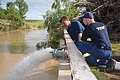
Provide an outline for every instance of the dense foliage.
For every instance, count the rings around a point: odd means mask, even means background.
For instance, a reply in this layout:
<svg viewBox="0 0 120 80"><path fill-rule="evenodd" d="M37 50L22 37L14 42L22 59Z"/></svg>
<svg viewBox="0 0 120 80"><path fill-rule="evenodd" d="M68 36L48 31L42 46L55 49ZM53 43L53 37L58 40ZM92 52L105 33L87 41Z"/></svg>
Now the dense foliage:
<svg viewBox="0 0 120 80"><path fill-rule="evenodd" d="M23 21L24 20L26 16L25 15L28 10L28 6L24 0L17 0L14 2L7 2L6 5L6 9L4 9L1 7L2 3L0 5L0 16L1 14L0 19L0 20L4 21L3 20L9 23L10 24L2 24L1 22L0 26L0 30L2 31L6 31L11 30L18 29L24 24Z"/></svg>
<svg viewBox="0 0 120 80"><path fill-rule="evenodd" d="M97 1L93 0L75 0L74 2L70 2L70 0L55 0L55 2L53 3L51 8L54 10L50 11L47 11L46 16L45 24L49 33L50 33L50 41L47 43L51 43L49 45L55 48L57 48L58 47L60 38L62 38L63 34L61 33L64 33L60 31L64 30L60 28L62 28L59 22L60 18L60 17L64 15L69 17L71 21L73 19L79 19L77 18L85 12L88 11L92 12L95 16L95 20L98 21L100 21L106 24L107 26L110 37L111 40L114 41L119 41L120 39L118 34L120 30L120 19L119 21L120 17L119 15L120 9L119 3L120 4L119 0L95 0Z"/></svg>
<svg viewBox="0 0 120 80"><path fill-rule="evenodd" d="M75 3L76 7L78 7L82 6L86 7L86 11L92 11L90 12L94 13L96 21L100 21L106 24L108 29L109 34L111 41L118 41L116 42L120 41L120 37L118 36L120 36L119 31L120 33L120 0L76 0L79 1Z"/></svg>
<svg viewBox="0 0 120 80"><path fill-rule="evenodd" d="M59 42L62 37L63 39L63 34L64 36L63 31L63 27L61 26L59 21L61 17L65 15L66 16L68 16L71 21L74 17L78 16L81 10L81 8L77 7L76 8L73 2L69 2L68 0L55 0L54 4L53 2L51 9L52 7L52 11L47 11L46 14L45 25L50 35L50 39L48 43L49 46L53 48L58 48Z"/></svg>

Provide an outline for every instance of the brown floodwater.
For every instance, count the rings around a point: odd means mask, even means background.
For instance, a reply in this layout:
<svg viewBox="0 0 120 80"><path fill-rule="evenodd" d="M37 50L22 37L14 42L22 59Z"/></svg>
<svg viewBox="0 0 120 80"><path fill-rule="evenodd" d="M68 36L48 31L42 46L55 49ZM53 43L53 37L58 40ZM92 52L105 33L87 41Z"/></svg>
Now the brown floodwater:
<svg viewBox="0 0 120 80"><path fill-rule="evenodd" d="M47 48L42 50L36 50L36 45L38 42L42 42L47 40L48 38L48 34L46 30L28 30L24 31L13 31L0 33L0 80L57 80L58 68L58 60L52 58L51 54L49 53L52 49L51 48Z"/></svg>

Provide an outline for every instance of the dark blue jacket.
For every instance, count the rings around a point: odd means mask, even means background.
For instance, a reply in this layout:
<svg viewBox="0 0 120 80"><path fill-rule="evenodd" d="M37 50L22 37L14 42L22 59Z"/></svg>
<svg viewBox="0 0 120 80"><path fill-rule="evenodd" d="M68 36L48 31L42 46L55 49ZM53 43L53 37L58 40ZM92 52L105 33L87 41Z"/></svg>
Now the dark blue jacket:
<svg viewBox="0 0 120 80"><path fill-rule="evenodd" d="M108 34L106 26L102 23L100 22L97 22L93 23L91 25L87 26L83 33L82 38L83 41L87 41L88 38L91 38L91 41L98 47L104 46L109 47L111 47L111 45Z"/></svg>
<svg viewBox="0 0 120 80"><path fill-rule="evenodd" d="M71 25L72 26L68 27L67 32L68 30L68 33L74 42L78 42L78 35L79 33L83 33L84 27L83 26L79 21L75 20L76 21L71 21Z"/></svg>

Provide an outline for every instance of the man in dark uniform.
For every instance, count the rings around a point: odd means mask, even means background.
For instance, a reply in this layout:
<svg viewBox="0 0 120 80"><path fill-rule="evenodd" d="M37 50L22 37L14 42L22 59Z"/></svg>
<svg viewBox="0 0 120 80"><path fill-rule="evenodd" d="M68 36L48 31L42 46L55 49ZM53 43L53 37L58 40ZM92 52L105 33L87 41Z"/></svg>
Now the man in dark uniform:
<svg viewBox="0 0 120 80"><path fill-rule="evenodd" d="M95 22L93 14L90 12L86 12L81 18L83 21L84 25L86 25L86 27L84 31L81 39L82 41L76 43L76 44L78 48L83 54L88 53L91 55L87 57L86 56L86 60L88 64L95 65L100 65L98 66L106 65L108 61L108 59L109 61L112 55L112 49L110 41L108 35L107 29L105 25L103 23L99 22ZM92 40L88 41L87 40L88 38ZM97 61L98 60L100 61Z"/></svg>
<svg viewBox="0 0 120 80"><path fill-rule="evenodd" d="M72 39L75 43L81 40L82 35L84 28L82 24L77 20L71 21L65 16L62 16L60 20L60 23L64 26L65 26L68 32L68 33Z"/></svg>

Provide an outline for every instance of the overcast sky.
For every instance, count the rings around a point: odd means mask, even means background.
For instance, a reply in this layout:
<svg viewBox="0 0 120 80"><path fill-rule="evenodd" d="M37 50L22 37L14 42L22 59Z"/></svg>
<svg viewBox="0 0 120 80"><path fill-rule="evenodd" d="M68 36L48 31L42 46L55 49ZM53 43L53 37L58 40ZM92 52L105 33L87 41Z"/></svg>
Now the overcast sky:
<svg viewBox="0 0 120 80"><path fill-rule="evenodd" d="M39 18L39 20L43 19L43 17L39 15L44 14L45 14L47 10L51 10L51 6L54 1L55 0L24 0L27 4L28 5L28 9L29 9L27 13L26 14L26 19L31 19L38 20ZM6 3L9 2L13 2L16 0L0 0L2 4L2 7L5 8L6 7Z"/></svg>

